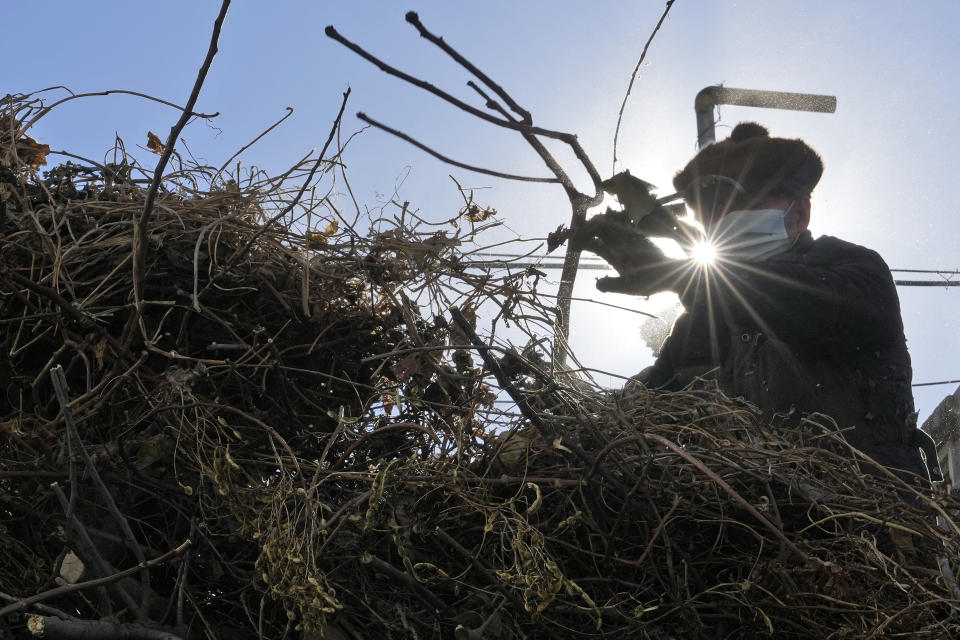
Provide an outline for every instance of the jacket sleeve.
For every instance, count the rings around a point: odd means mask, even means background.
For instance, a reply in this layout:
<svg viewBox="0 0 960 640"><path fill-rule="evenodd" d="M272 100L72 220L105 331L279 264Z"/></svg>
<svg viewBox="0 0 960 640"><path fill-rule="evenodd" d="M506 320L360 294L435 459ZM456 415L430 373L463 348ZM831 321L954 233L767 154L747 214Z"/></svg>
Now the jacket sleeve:
<svg viewBox="0 0 960 640"><path fill-rule="evenodd" d="M798 260L775 260L756 263L722 264L713 272L706 272L696 285L680 295L685 305L721 304L727 321L746 326L755 326L764 332L797 344L838 343L850 347L889 343L902 339L903 329L896 289L888 267L877 252L832 238L820 238L817 246Z"/></svg>

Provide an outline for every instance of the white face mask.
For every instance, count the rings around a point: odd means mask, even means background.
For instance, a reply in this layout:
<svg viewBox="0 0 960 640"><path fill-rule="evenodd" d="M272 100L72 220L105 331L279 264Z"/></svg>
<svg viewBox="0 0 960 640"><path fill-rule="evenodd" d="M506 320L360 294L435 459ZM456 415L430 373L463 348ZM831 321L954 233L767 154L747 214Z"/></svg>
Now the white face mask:
<svg viewBox="0 0 960 640"><path fill-rule="evenodd" d="M722 217L710 234L719 256L739 260L757 261L766 259L789 249L792 245L786 230L784 220L788 210L774 209L740 210L731 211Z"/></svg>

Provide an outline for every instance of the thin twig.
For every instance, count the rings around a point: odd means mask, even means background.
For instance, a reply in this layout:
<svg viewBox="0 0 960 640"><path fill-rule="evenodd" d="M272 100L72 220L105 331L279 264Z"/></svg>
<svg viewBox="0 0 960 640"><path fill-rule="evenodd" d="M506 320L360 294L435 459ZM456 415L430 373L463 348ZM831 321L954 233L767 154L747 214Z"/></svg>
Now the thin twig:
<svg viewBox="0 0 960 640"><path fill-rule="evenodd" d="M522 121L527 124L532 124L531 114L523 108L501 87L444 41L442 37L436 36L427 30L424 25L420 22L418 13L411 11L406 14L405 19L417 29L421 36L439 47L496 93L514 112L521 116Z"/></svg>
<svg viewBox="0 0 960 640"><path fill-rule="evenodd" d="M572 208L570 228L571 233L575 233L586 220L586 212L589 207L599 203L602 193L599 176L592 164L584 155L583 163L594 182L596 194L592 199L577 190L572 181L553 156L535 135L525 132L521 132L524 138L538 154L564 187ZM555 338L551 358L555 366L562 367L566 364L567 352L566 345L569 334L569 317L575 278L580 266L581 249L568 245L562 268L560 285L558 289L554 334ZM506 118L512 118L497 102L493 100L475 83L469 80L468 85L484 98L488 107L499 112Z"/></svg>
<svg viewBox="0 0 960 640"><path fill-rule="evenodd" d="M429 83L414 77L384 62L371 54L358 45L342 36L331 24L325 28L326 35L353 51L379 68L386 73L427 91L463 110L483 120L502 127L518 131L527 130L534 134L565 141L576 137L569 134L497 118L490 115L470 105Z"/></svg>
<svg viewBox="0 0 960 640"><path fill-rule="evenodd" d="M102 479L93 460L83 445L70 405L67 383L62 366L57 365L50 370L51 379L55 394L60 405L69 438L73 440L85 464L86 469L101 495L108 510L124 535L127 547L131 549L138 561L142 563L146 558L141 547L137 542L126 518L120 511L112 494ZM142 580L141 608L140 612L141 616L146 617L148 613L149 596L151 592L148 572L144 572ZM72 491L76 491L76 487L72 487Z"/></svg>
<svg viewBox="0 0 960 640"><path fill-rule="evenodd" d="M164 563L172 558L182 554L191 544L189 538L177 547L154 559L145 561L111 575L79 583L60 586L23 599L0 610L0 617L20 611L36 603L65 594L90 588L102 586L115 582L144 570Z"/></svg>
<svg viewBox="0 0 960 640"><path fill-rule="evenodd" d="M226 274L242 256L246 255L248 250L278 221L282 219L295 208L307 190L320 166L325 162L324 156L341 124L343 114L351 91L349 86L343 94L342 102L327 139L294 199L278 213L260 227L248 240L240 250L236 251L223 268L217 274ZM206 285L204 292L216 281L217 275Z"/></svg>
<svg viewBox="0 0 960 640"><path fill-rule="evenodd" d="M14 282L42 296L50 299L70 317L80 324L83 329L94 331L110 340L111 336L99 325L90 317L79 310L54 289L43 285L38 284L16 272L8 270L5 265L0 265L0 273L9 278ZM10 291L15 290L13 286L7 283Z"/></svg>
<svg viewBox="0 0 960 640"><path fill-rule="evenodd" d="M75 532L75 536L70 536L72 543L76 545L81 557L95 566L98 573L102 576L110 575L114 571L113 567L106 562L93 542L87 529L73 513L73 499L77 492L73 490L69 501L58 483L52 483L51 488L60 503L66 517L68 530ZM115 583L110 585L122 602L133 611L137 610L139 606L121 583ZM112 605L104 587L100 587L101 602L104 608L104 613L110 614Z"/></svg>
<svg viewBox="0 0 960 640"><path fill-rule="evenodd" d="M671 518L674 512L680 503L681 499L679 495L676 495L668 511L660 521L652 533L648 543L641 555L636 561L636 566L641 567L652 549L654 544Z"/></svg>
<svg viewBox="0 0 960 640"><path fill-rule="evenodd" d="M804 560L820 562L817 558L811 556L802 551L791 541L787 538L782 531L737 492L724 480L701 461L693 456L671 441L657 434L651 433L643 433L645 438L658 442L689 462L706 475L719 486L736 502L746 510L777 537L784 545Z"/></svg>
<svg viewBox="0 0 960 640"><path fill-rule="evenodd" d="M78 94L74 94L62 99L40 109L37 115L21 127L21 131L26 131L41 118L58 106L69 101L80 98L100 96L108 96L114 94L125 94L143 98L166 105L178 110L186 112L185 108L168 101L146 94L139 92L127 90L119 90L115 89L98 92L90 92ZM211 119L219 116L219 112L211 114L197 113L190 113L190 117L196 117L204 119ZM52 87L36 92L38 93L52 89Z"/></svg>
<svg viewBox="0 0 960 640"><path fill-rule="evenodd" d="M518 129L530 143L534 144L527 135L547 135L540 130L533 127L531 114L520 106L504 89L455 50L440 37L433 34L420 22L418 14L411 11L406 14L406 20L416 28L421 36L435 44L492 90L515 112L522 117L519 122L504 111L500 111L506 120L522 128ZM591 177L595 185L599 188L600 178L592 162L579 144L575 135L560 133L557 138L570 145L574 153ZM537 139L536 143L542 150L546 151ZM471 80L468 84L479 90ZM488 102L493 102L488 98Z"/></svg>
<svg viewBox="0 0 960 640"><path fill-rule="evenodd" d="M388 575L401 583L426 604L431 607L437 612L442 612L447 611L448 607L431 592L422 585L410 574L397 568L374 555L368 553L362 558L361 563L370 564L376 569Z"/></svg>
<svg viewBox="0 0 960 640"><path fill-rule="evenodd" d="M57 617L64 620L78 620L79 618L55 608L38 603L33 606L36 611ZM18 602L20 599L0 591L0 600L3 600L7 602Z"/></svg>
<svg viewBox="0 0 960 640"><path fill-rule="evenodd" d="M626 92L619 110L618 117L613 140L613 154L612 173L616 172L618 138L627 101L631 93L633 85L651 44L668 14L675 0L667 0L665 8L659 20L644 46L639 59L631 75Z"/></svg>
<svg viewBox="0 0 960 640"><path fill-rule="evenodd" d="M556 178L536 177L511 174L483 168L461 162L443 155L406 134L372 119L363 112L356 113L357 118L375 127L393 135L426 152L436 158L448 164L471 171L496 177L518 181L544 183L557 183L561 182Z"/></svg>
<svg viewBox="0 0 960 640"><path fill-rule="evenodd" d="M144 284L148 235L148 224L159 188L162 182L164 169L173 153L179 135L193 115L193 110L207 74L218 49L218 40L223 22L230 4L230 0L222 0L220 11L215 21L208 50L197 77L190 96L177 123L171 128L163 151L154 171L153 179L146 193L142 211L137 222L133 243L133 293L136 304L134 311L135 317L140 318L143 295L142 289ZM127 329L132 332L137 323L132 321Z"/></svg>
<svg viewBox="0 0 960 640"><path fill-rule="evenodd" d="M546 148L535 135L524 131L520 131L523 138L537 153L549 169L557 178L555 182L559 182L564 188L570 200L587 197L578 191L569 176L552 154ZM514 120L512 116L498 103L491 98L477 85L472 81L468 81L468 86L472 88L485 99L487 107L496 111L509 120ZM599 190L599 175L597 186Z"/></svg>
<svg viewBox="0 0 960 640"><path fill-rule="evenodd" d="M213 185L217 179L231 162L247 149L252 146L291 116L294 112L293 107L286 107L287 112L284 116L258 135L251 141L242 147L223 163L209 182Z"/></svg>

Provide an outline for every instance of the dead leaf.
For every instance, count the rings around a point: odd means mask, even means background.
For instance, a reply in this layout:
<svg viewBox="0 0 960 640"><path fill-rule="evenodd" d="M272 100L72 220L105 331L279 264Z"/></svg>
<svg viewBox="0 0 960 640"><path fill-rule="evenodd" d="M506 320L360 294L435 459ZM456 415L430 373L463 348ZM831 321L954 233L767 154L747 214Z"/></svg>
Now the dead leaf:
<svg viewBox="0 0 960 640"><path fill-rule="evenodd" d="M470 205L464 208L461 212L466 217L468 221L476 223L485 221L498 213L494 207L488 207L481 209L478 205L470 203Z"/></svg>
<svg viewBox="0 0 960 640"><path fill-rule="evenodd" d="M317 248L326 244L327 244L329 237L337 232L339 228L339 220L332 220L323 231L315 231L307 232L306 236L308 248Z"/></svg>
<svg viewBox="0 0 960 640"><path fill-rule="evenodd" d="M327 244L327 236L322 232L306 232L307 248L317 248Z"/></svg>
<svg viewBox="0 0 960 640"><path fill-rule="evenodd" d="M67 584L74 584L80 581L84 574L85 570L85 566L81 559L72 551L68 551L62 561L60 569L60 576Z"/></svg>
<svg viewBox="0 0 960 640"><path fill-rule="evenodd" d="M35 169L42 165L47 165L46 156L50 151L49 145L39 143L26 135L16 141L16 155L23 164ZM6 149L0 149L0 158L4 157L6 153Z"/></svg>
<svg viewBox="0 0 960 640"><path fill-rule="evenodd" d="M102 370L104 367L107 348L108 344L106 338L102 338L93 348L94 356L97 363L98 370Z"/></svg>
<svg viewBox="0 0 960 640"><path fill-rule="evenodd" d="M163 153L165 148L163 142L157 135L152 132L148 131L148 135L147 148L155 153L159 154Z"/></svg>

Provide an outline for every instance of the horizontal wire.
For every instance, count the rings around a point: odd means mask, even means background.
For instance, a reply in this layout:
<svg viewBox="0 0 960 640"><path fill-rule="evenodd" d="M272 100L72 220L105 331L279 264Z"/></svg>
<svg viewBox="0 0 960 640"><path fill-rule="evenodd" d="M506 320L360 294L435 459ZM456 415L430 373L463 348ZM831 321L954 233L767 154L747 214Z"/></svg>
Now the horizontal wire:
<svg viewBox="0 0 960 640"><path fill-rule="evenodd" d="M475 268L529 268L545 270L559 270L563 268L563 262L542 263L538 262L517 262L504 260L474 261L464 262L464 266ZM960 287L960 280L894 280L895 285L903 287ZM591 261L580 263L579 270L614 270L606 263ZM921 270L912 270L910 272L947 274L952 272L944 272ZM518 256L516 258L534 258L538 256ZM483 256L492 254L478 254L473 255ZM893 271L903 272L908 270L898 270Z"/></svg>
<svg viewBox="0 0 960 640"><path fill-rule="evenodd" d="M891 272L920 273L940 274L945 275L960 275L960 270L940 270L918 269L890 269Z"/></svg>
<svg viewBox="0 0 960 640"><path fill-rule="evenodd" d="M951 384L960 384L960 378L955 380L950 380L933 382L915 383L911 386L915 387L932 386Z"/></svg>
<svg viewBox="0 0 960 640"><path fill-rule="evenodd" d="M472 254L477 256L486 257L527 259L528 260L556 259L558 257L545 254L540 254L526 253L522 254L512 253L488 252L477 252ZM960 275L960 270L938 269L920 269L898 268L891 268L890 271L896 273L919 273L943 275ZM585 255L581 257L581 261L602 261L603 259L598 256Z"/></svg>

